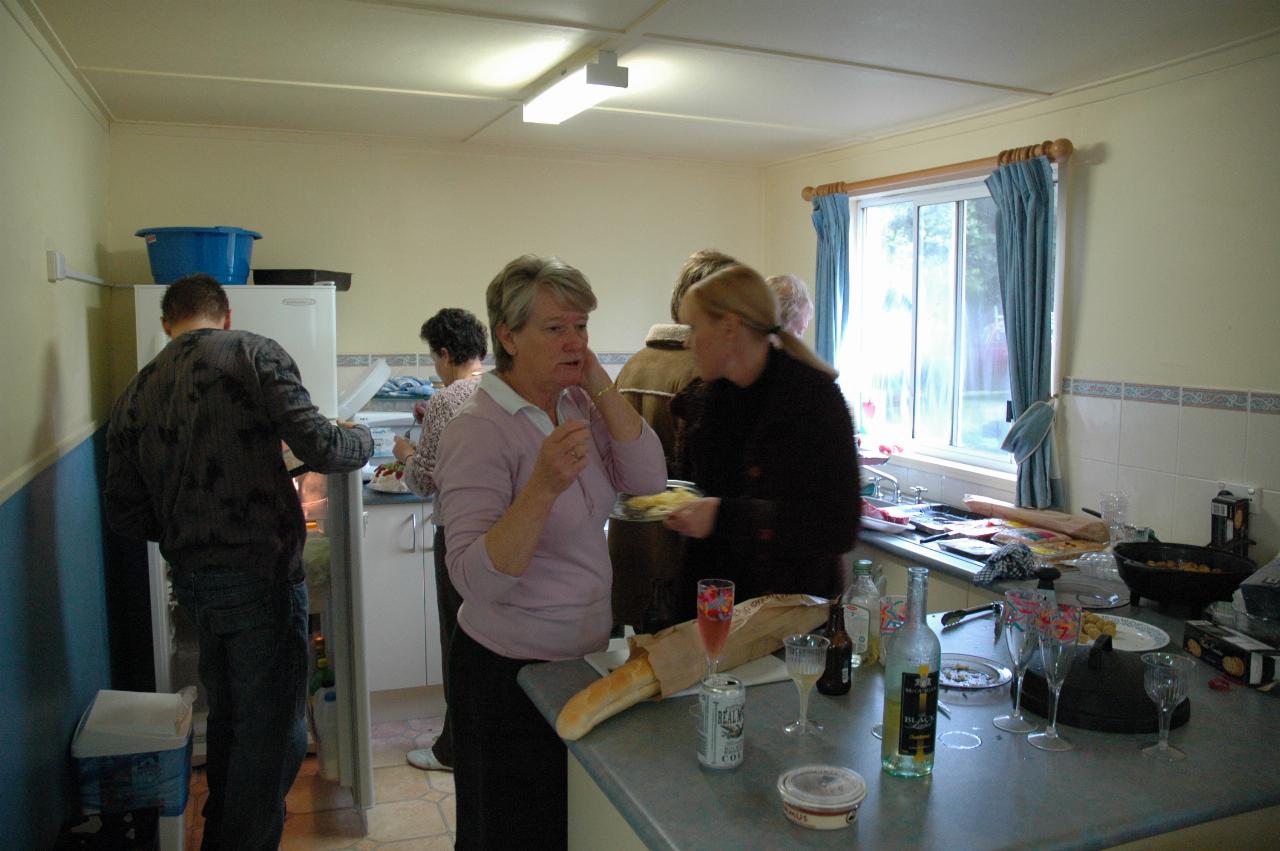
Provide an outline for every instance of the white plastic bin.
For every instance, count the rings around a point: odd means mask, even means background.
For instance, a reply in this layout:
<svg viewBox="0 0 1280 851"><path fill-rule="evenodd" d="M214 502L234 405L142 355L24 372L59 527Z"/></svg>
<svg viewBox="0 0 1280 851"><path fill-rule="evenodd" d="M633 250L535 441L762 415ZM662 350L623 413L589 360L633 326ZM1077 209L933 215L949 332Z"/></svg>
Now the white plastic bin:
<svg viewBox="0 0 1280 851"><path fill-rule="evenodd" d="M189 688L178 694L164 694L100 690L79 723L71 747L79 777L81 805L85 813L101 812L112 813L151 807L160 807L159 836L162 851L182 851L185 828L184 816L190 785L192 706L196 690Z"/></svg>

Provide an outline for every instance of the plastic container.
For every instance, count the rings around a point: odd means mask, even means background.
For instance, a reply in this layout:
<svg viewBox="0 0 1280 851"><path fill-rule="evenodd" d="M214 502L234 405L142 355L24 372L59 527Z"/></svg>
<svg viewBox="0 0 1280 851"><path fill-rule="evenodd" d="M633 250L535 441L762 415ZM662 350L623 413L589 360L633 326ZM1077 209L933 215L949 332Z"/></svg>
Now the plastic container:
<svg viewBox="0 0 1280 851"><path fill-rule="evenodd" d="M784 772L778 779L777 786L781 798L784 813L789 820L804 827L820 830L831 830L843 828L857 819L858 808L867 795L867 784L859 773L842 767L823 765L808 765Z"/></svg>
<svg viewBox="0 0 1280 851"><path fill-rule="evenodd" d="M223 284L246 284L248 279L253 242L263 237L260 233L236 227L217 226L213 227L174 227L146 228L136 231L134 235L145 238L153 277L156 284L168 284L189 275L200 273L209 275Z"/></svg>
<svg viewBox="0 0 1280 851"><path fill-rule="evenodd" d="M326 779L336 780L339 774L338 759L338 726L336 696L336 689L329 688L318 692L314 710L316 724L317 752L321 775Z"/></svg>
<svg viewBox="0 0 1280 851"><path fill-rule="evenodd" d="M191 733L193 690L177 694L162 694L101 690L80 720L72 744L72 754L78 774L82 808L87 812L115 813L151 807L160 807L162 817L183 816L188 798L192 743Z"/></svg>

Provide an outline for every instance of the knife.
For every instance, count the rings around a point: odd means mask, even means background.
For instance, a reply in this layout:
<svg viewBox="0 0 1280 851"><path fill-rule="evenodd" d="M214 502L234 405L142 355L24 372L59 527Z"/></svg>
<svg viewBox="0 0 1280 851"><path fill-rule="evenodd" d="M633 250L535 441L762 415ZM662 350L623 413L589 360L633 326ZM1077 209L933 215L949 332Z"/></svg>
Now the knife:
<svg viewBox="0 0 1280 851"><path fill-rule="evenodd" d="M998 610L1001 604L997 601L980 606L964 609L950 611L942 615L941 620L941 624L943 628L954 626L962 620L972 615L993 613Z"/></svg>

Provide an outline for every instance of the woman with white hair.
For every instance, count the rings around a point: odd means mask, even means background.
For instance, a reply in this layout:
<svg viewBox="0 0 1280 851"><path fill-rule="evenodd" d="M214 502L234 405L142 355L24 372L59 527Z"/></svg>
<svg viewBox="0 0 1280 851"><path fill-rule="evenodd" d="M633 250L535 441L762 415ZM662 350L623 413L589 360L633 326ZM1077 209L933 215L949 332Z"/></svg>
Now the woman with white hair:
<svg viewBox="0 0 1280 851"><path fill-rule="evenodd" d="M610 604L612 572L603 526L619 492L660 493L667 482L663 450L655 433L620 395L588 345L587 320L597 301L583 274L557 259L527 255L510 262L489 284L485 298L497 369L484 375L471 399L446 426L439 447L437 516L445 522L448 573L462 597L448 671L453 732L458 848L563 848L567 843L567 754L563 743L517 683L517 673L528 663L577 659L607 647L612 625Z"/></svg>
<svg viewBox="0 0 1280 851"><path fill-rule="evenodd" d="M792 274L770 276L765 282L777 299L779 310L779 325L795 337L802 337L813 317L814 309L805 281Z"/></svg>
<svg viewBox="0 0 1280 851"><path fill-rule="evenodd" d="M707 495L678 509L666 520L668 527L690 537L679 603L692 610L697 579L712 576L734 580L740 601L769 593L840 594L842 554L854 547L859 521L858 475L852 424L843 396L834 382L835 371L780 324L777 301L762 277L749 267L735 265L708 277L689 290L681 304L680 319L691 327L689 344L708 393L699 429L690 437L689 458L691 477Z"/></svg>

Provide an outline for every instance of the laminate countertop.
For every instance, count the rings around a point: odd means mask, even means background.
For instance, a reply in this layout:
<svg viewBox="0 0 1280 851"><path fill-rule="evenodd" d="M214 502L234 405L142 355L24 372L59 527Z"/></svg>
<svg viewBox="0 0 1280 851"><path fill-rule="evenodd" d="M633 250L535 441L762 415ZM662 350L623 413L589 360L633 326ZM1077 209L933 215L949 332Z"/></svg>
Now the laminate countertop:
<svg viewBox="0 0 1280 851"><path fill-rule="evenodd" d="M952 718L939 717L936 766L930 778L908 779L889 776L880 769L880 742L869 733L882 709L883 668L856 669L850 694L838 697L811 695L810 717L826 726L822 735L799 742L780 731L798 712L798 699L792 682L749 687L745 706L745 758L736 770L714 771L699 767L690 697L642 703L604 722L579 741L568 743L570 753L643 843L652 849L765 849L817 847L1039 849L1106 847L1244 813L1274 819L1280 800L1280 706L1275 697L1235 685L1227 693L1209 689L1208 682L1220 672L1199 662L1192 677L1190 721L1172 732L1171 742L1189 755L1182 763L1162 764L1145 759L1138 751L1157 736L1107 734L1059 725L1076 749L1058 754L1036 750L1022 736L995 729L990 720L1010 707L1007 688L967 693L944 689L941 698L952 707ZM870 787L855 824L836 832L808 830L788 822L782 812L776 782L782 772L811 762L845 766L861 773ZM551 724L566 701L598 676L584 661L528 665L519 681ZM943 652L972 653L1010 663L1003 642L995 646L990 617L972 620L942 634ZM1111 613L1150 622L1170 634L1170 650L1180 652L1183 621L1148 607L1123 607ZM1273 825L1249 847L1275 845L1278 835Z"/></svg>

